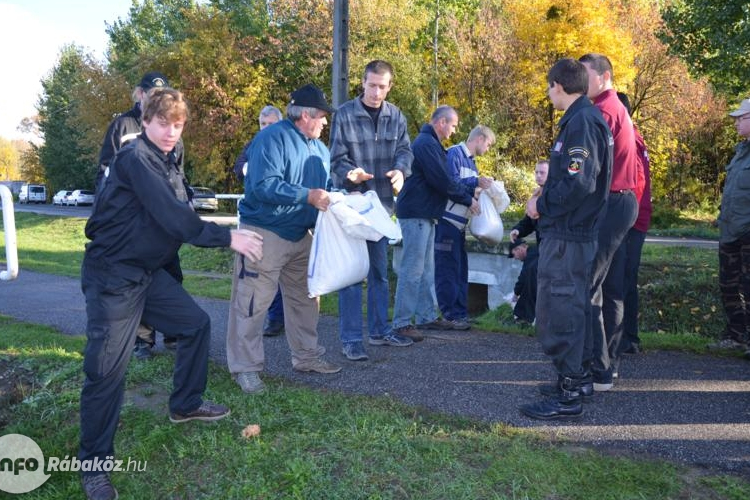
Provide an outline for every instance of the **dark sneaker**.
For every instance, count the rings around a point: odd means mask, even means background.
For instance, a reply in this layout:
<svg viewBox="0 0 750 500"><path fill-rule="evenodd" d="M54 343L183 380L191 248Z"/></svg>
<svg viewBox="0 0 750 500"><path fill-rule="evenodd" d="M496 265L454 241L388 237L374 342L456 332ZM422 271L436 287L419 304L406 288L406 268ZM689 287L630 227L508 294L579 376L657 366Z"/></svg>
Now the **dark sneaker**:
<svg viewBox="0 0 750 500"><path fill-rule="evenodd" d="M623 353L628 354L639 354L641 351L640 345L637 343L630 343L628 347L622 351Z"/></svg>
<svg viewBox="0 0 750 500"><path fill-rule="evenodd" d="M262 394L265 390L265 385L260 378L257 372L244 372L236 374L235 380L241 388L244 393L249 394Z"/></svg>
<svg viewBox="0 0 750 500"><path fill-rule="evenodd" d="M133 351L133 355L136 359L141 361L150 359L152 356L152 351L151 353L152 346L146 343L139 343L137 342L135 346Z"/></svg>
<svg viewBox="0 0 750 500"><path fill-rule="evenodd" d="M370 345L377 345L382 346L384 345L398 347L405 347L409 346L413 344L413 340L410 338L402 336L396 333L392 333L392 334L380 337L369 337L368 341Z"/></svg>
<svg viewBox="0 0 750 500"><path fill-rule="evenodd" d="M457 320L448 320L451 325L451 329L454 330L461 330L463 331L471 329L471 325L468 321L456 319Z"/></svg>
<svg viewBox="0 0 750 500"><path fill-rule="evenodd" d="M453 325L450 321L440 318L435 320L427 323L416 325L417 328L423 330L449 330L453 329Z"/></svg>
<svg viewBox="0 0 750 500"><path fill-rule="evenodd" d="M348 360L355 361L359 361L368 360L369 358L365 350L362 342L351 342L349 343L344 343L342 347L342 353Z"/></svg>
<svg viewBox="0 0 750 500"><path fill-rule="evenodd" d="M225 406L208 401L204 401L199 408L185 414L171 413L169 418L172 423L181 423L193 420L208 421L216 421L227 417L231 412L229 408Z"/></svg>
<svg viewBox="0 0 750 500"><path fill-rule="evenodd" d="M281 335L284 331L284 321L269 320L267 316L264 324L263 335L269 337Z"/></svg>
<svg viewBox="0 0 750 500"><path fill-rule="evenodd" d="M88 500L117 500L119 496L117 491L112 485L108 474L99 474L97 475L86 475L82 476L82 486L87 499Z"/></svg>
<svg viewBox="0 0 750 500"><path fill-rule="evenodd" d="M177 338L175 337L169 337L165 336L163 340L164 345L166 349L175 350L177 347Z"/></svg>
<svg viewBox="0 0 750 500"><path fill-rule="evenodd" d="M312 372L326 374L333 374L341 371L342 367L329 362L320 357L314 359L301 362L292 368L295 370L302 372Z"/></svg>
<svg viewBox="0 0 750 500"><path fill-rule="evenodd" d="M392 334L402 337L406 337L410 339L414 342L418 342L424 339L422 332L418 330L414 325L408 325L403 327L395 329Z"/></svg>

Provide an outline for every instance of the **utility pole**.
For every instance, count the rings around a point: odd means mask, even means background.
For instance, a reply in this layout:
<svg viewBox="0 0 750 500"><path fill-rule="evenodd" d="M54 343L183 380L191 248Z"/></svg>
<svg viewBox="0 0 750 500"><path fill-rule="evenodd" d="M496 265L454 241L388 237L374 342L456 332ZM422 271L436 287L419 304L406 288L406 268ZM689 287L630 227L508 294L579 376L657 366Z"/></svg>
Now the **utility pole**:
<svg viewBox="0 0 750 500"><path fill-rule="evenodd" d="M349 41L349 0L334 0L333 52L332 69L332 98L333 106L336 108L348 100L348 73L349 65L348 61Z"/></svg>
<svg viewBox="0 0 750 500"><path fill-rule="evenodd" d="M434 32L433 41L433 68L432 91L432 100L433 108L437 107L439 103L439 96L438 92L439 80L439 69L438 65L439 45L439 32L440 10L440 1L436 0L435 7Z"/></svg>

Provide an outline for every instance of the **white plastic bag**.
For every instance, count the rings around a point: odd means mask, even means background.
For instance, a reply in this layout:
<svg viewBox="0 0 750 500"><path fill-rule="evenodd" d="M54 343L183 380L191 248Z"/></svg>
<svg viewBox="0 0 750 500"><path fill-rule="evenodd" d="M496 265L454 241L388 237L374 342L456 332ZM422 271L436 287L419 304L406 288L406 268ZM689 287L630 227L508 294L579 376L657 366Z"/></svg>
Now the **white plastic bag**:
<svg viewBox="0 0 750 500"><path fill-rule="evenodd" d="M478 203L481 211L479 215L472 216L469 222L469 230L476 238L487 244L494 245L498 244L502 241L504 229L503 224L491 197L485 190L480 193Z"/></svg>
<svg viewBox="0 0 750 500"><path fill-rule="evenodd" d="M498 214L503 213L507 209L510 204L510 199L504 187L503 181L493 180L491 187L484 191L489 195L493 202L495 209Z"/></svg>
<svg viewBox="0 0 750 500"><path fill-rule="evenodd" d="M345 230L341 219L355 219L360 216L343 202L338 202L330 205L328 210L324 212L319 212L315 227L308 265L308 296L312 298L342 289L347 286L363 281L369 272L369 259L366 240L361 238L350 236Z"/></svg>
<svg viewBox="0 0 750 500"><path fill-rule="evenodd" d="M390 240L400 240L402 237L400 229L392 219L382 204L375 191L370 190L362 194L350 194L345 196L345 203L354 210L366 220L367 227L362 224L345 224L345 230L352 236L360 235L362 237L371 241L377 241L386 236Z"/></svg>

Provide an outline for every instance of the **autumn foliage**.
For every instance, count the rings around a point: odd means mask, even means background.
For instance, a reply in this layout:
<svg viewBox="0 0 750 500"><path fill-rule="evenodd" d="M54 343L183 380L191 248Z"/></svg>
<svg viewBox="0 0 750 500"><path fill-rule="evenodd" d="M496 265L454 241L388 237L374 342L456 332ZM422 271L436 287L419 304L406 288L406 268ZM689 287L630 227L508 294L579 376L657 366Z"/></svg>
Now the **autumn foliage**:
<svg viewBox="0 0 750 500"><path fill-rule="evenodd" d="M577 0L384 0L378 1L350 0L349 15L350 96L358 93L364 64L375 57L390 60L396 69L395 85L388 98L405 111L412 136L431 113L434 98L459 109L461 130L453 138L459 142L478 122L491 126L498 136L498 145L479 163L482 172L503 179L515 202L524 199L533 184L531 173L536 159L546 156L558 116L551 108L545 96L547 70L557 58L595 52L607 54L615 66L615 87L631 95L635 119L651 151L654 195L678 207L716 197L734 139L726 114L728 104L703 80L693 77L656 34L665 28L656 1ZM242 147L257 131L257 113L266 103L285 108L289 92L308 81L330 90L333 2L324 0L216 0L198 3L188 0L135 0L128 16L109 25L110 49L108 61L93 61L77 47L66 47L46 83L40 105L40 122L46 141L38 153L54 192L60 179L71 178L70 172L61 175L51 153L65 147L81 157L71 163L92 172L104 130L114 114L130 108L129 93L145 71L157 69L168 75L173 86L183 91L190 102L192 120L185 135L188 173L194 183L210 186L223 193L242 190L228 170ZM64 131L66 144L58 144Z"/></svg>

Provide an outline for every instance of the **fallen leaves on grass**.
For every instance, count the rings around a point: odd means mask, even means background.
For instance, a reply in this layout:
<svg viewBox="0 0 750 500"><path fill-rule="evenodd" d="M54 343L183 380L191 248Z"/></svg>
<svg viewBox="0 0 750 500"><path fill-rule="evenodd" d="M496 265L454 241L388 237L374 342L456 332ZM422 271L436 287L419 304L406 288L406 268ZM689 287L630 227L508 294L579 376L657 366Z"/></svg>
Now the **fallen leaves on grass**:
<svg viewBox="0 0 750 500"><path fill-rule="evenodd" d="M259 436L260 434L260 426L257 424L250 424L243 429L241 434L243 438L248 439Z"/></svg>

